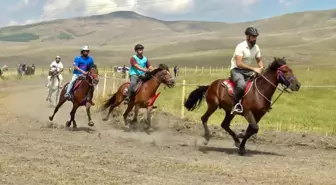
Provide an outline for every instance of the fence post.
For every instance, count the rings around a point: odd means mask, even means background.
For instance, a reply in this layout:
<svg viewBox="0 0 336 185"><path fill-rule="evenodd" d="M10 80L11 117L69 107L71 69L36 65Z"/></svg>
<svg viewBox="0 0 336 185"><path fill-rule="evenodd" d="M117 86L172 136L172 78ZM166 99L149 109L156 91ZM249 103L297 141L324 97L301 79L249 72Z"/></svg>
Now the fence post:
<svg viewBox="0 0 336 185"><path fill-rule="evenodd" d="M105 98L106 84L107 79L107 75L105 71L104 78L104 83L103 87L102 98Z"/></svg>
<svg viewBox="0 0 336 185"><path fill-rule="evenodd" d="M203 75L204 67L204 66L202 66L202 73Z"/></svg>
<svg viewBox="0 0 336 185"><path fill-rule="evenodd" d="M128 77L129 79L129 73L130 72L126 71L125 81L128 82L129 81Z"/></svg>
<svg viewBox="0 0 336 185"><path fill-rule="evenodd" d="M116 75L115 72L113 72L112 81L112 93L115 91L115 87L116 83L115 85L116 81L115 82L116 78L115 79Z"/></svg>
<svg viewBox="0 0 336 185"><path fill-rule="evenodd" d="M182 82L182 87L181 102L181 117L183 120L184 116L184 102L185 92L186 82L184 79Z"/></svg>
<svg viewBox="0 0 336 185"><path fill-rule="evenodd" d="M196 66L195 70L195 74L196 72L197 74L198 66Z"/></svg>
<svg viewBox="0 0 336 185"><path fill-rule="evenodd" d="M99 84L97 84L95 92L96 92L96 99L98 99L99 95Z"/></svg>

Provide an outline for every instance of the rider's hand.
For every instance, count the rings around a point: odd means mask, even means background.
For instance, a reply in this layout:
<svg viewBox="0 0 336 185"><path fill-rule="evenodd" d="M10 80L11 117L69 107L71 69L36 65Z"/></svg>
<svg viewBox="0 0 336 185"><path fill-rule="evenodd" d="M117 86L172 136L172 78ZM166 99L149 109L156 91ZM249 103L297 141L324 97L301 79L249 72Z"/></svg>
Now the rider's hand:
<svg viewBox="0 0 336 185"><path fill-rule="evenodd" d="M259 74L263 71L262 70L261 68L253 68L253 71Z"/></svg>
<svg viewBox="0 0 336 185"><path fill-rule="evenodd" d="M83 75L87 75L88 73L89 72L83 71Z"/></svg>

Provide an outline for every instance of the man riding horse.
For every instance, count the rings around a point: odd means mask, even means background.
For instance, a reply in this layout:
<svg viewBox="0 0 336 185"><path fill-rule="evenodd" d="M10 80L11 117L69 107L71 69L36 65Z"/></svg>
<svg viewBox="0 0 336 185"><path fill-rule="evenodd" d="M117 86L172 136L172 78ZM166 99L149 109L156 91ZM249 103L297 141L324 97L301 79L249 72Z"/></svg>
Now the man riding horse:
<svg viewBox="0 0 336 185"><path fill-rule="evenodd" d="M231 69L230 73L231 75L231 79L235 82L236 86L234 89L234 106L231 112L231 114L243 113L243 108L240 102L242 97L244 96L244 91L246 87L246 81L249 77L255 73L260 74L264 68L264 65L262 60L259 46L256 43L257 37L259 34L257 29L253 27L249 27L245 30L246 40L238 44L235 50L234 54L231 60ZM251 67L250 65L254 59L256 59L258 64L259 68Z"/></svg>
<svg viewBox="0 0 336 185"><path fill-rule="evenodd" d="M63 71L63 64L62 64L60 56L56 56L55 60L50 64L50 67L49 74L47 78L48 79L48 83L47 85L48 89L49 89L51 82L51 77L53 74L53 73L57 71L57 73L58 73L56 77L58 78L59 83L59 87L62 88L62 82L63 78L61 74Z"/></svg>
<svg viewBox="0 0 336 185"><path fill-rule="evenodd" d="M70 94L75 81L81 76L83 75L87 75L90 68L94 66L94 61L92 57L90 56L89 55L90 50L88 46L84 46L80 48L81 56L77 56L74 60L73 67L74 65L73 75L71 80L68 86L67 85L67 90L65 96L66 99L70 101L71 99L71 94ZM91 91L89 94L88 100L93 106L92 98L94 89L91 89Z"/></svg>
<svg viewBox="0 0 336 185"><path fill-rule="evenodd" d="M130 62L131 65L129 73L130 77L130 85L127 92L127 96L124 101L124 104L128 104L132 95L135 94L136 89L137 85L139 82L140 81L139 76L144 75L145 73L153 70L153 68L150 64L148 60L143 54L144 46L140 44L137 44L134 49L136 53L136 54L131 57Z"/></svg>

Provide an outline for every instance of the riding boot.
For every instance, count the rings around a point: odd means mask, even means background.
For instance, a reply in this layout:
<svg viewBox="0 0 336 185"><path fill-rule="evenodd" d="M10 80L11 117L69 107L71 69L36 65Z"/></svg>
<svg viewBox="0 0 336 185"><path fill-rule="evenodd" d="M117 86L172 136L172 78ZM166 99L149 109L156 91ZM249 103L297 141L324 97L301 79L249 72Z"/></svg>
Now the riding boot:
<svg viewBox="0 0 336 185"><path fill-rule="evenodd" d="M235 88L234 98L234 102L233 107L231 113L232 114L238 114L243 112L243 107L241 103L240 104L241 99L244 95L244 91L239 88Z"/></svg>
<svg viewBox="0 0 336 185"><path fill-rule="evenodd" d="M126 97L124 100L124 103L125 105L129 103L130 101L131 93L131 89L129 88L127 92Z"/></svg>

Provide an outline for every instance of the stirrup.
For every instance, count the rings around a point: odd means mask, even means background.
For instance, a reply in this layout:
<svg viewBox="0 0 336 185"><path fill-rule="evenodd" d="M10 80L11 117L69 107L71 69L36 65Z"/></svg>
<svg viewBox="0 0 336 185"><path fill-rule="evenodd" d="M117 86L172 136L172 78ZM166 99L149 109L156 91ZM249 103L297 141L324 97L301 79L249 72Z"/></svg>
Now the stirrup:
<svg viewBox="0 0 336 185"><path fill-rule="evenodd" d="M239 113L238 114L244 113L243 112L243 106L242 105L240 100L237 104L236 103L231 112L231 114ZM239 110L238 107L238 106L240 106Z"/></svg>

